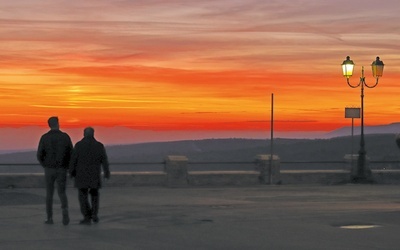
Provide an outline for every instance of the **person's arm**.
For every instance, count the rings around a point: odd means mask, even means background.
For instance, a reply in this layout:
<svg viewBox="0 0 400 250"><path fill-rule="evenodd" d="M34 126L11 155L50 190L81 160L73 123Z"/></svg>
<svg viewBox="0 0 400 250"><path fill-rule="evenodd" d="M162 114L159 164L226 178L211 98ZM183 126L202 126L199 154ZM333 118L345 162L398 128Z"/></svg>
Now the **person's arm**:
<svg viewBox="0 0 400 250"><path fill-rule="evenodd" d="M73 145L71 140L68 134L64 133L64 137L63 137L65 148L62 150L64 150L63 154L64 153L63 163L67 166L69 166L71 160L73 149Z"/></svg>
<svg viewBox="0 0 400 250"><path fill-rule="evenodd" d="M42 167L44 167L44 161L46 154L44 147L43 137L41 137L41 138L38 145L37 155L37 159Z"/></svg>
<svg viewBox="0 0 400 250"><path fill-rule="evenodd" d="M110 174L108 158L104 145L102 148L102 165L104 174L104 178L108 179L110 178Z"/></svg>
<svg viewBox="0 0 400 250"><path fill-rule="evenodd" d="M69 164L69 173L71 178L76 176L76 171L77 161L78 157L76 148L72 150L72 154Z"/></svg>

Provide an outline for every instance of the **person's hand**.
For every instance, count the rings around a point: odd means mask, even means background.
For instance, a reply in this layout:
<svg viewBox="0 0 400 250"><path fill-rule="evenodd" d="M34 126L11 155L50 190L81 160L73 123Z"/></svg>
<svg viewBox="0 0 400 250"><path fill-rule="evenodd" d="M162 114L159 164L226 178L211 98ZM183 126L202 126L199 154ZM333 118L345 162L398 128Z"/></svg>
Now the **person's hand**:
<svg viewBox="0 0 400 250"><path fill-rule="evenodd" d="M110 172L106 172L104 175L104 178L108 180L110 179Z"/></svg>

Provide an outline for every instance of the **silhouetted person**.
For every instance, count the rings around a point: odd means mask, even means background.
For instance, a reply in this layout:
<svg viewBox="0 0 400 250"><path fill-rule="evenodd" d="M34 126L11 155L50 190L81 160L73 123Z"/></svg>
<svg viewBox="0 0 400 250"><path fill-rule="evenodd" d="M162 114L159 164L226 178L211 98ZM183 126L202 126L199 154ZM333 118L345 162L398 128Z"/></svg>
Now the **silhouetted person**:
<svg viewBox="0 0 400 250"><path fill-rule="evenodd" d="M400 134L397 134L395 138L396 143L399 148L400 148Z"/></svg>
<svg viewBox="0 0 400 250"><path fill-rule="evenodd" d="M50 130L41 137L38 147L37 158L40 163L44 168L46 185L46 209L47 217L46 224L53 224L53 205L54 183L57 182L58 187L57 187L59 199L60 197L64 225L69 225L68 205L68 201L66 193L66 188L67 174L72 150L73 146L69 135L59 130L59 122L58 117L49 117L48 123Z"/></svg>
<svg viewBox="0 0 400 250"><path fill-rule="evenodd" d="M103 144L97 141L94 137L94 129L90 127L84 128L84 138L76 144L74 148L70 165L70 171L71 177L75 177L75 185L78 189L79 201L82 215L85 217L79 223L89 225L92 219L95 224L99 221L98 215L99 207L99 190L101 187L101 165L103 168L104 176L106 179L110 178L109 164L105 148ZM91 205L89 201L89 193L91 197Z"/></svg>

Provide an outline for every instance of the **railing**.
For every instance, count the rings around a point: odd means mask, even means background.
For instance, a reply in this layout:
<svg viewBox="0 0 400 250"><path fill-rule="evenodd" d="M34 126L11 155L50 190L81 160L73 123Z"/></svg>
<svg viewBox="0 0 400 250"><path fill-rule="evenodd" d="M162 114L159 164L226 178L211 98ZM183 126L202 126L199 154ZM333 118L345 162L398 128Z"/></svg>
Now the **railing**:
<svg viewBox="0 0 400 250"><path fill-rule="evenodd" d="M213 161L188 161L188 171L213 171L236 170L254 170L256 165L256 161L227 161L223 162ZM350 169L350 161L339 160L337 161L280 161L280 170L337 170ZM165 161L160 162L136 162L114 163L110 163L110 169L114 172L146 172L163 171ZM37 163L0 163L0 173L43 173L42 167ZM368 166L372 169L400 169L400 160L378 161L374 161L370 160Z"/></svg>
<svg viewBox="0 0 400 250"><path fill-rule="evenodd" d="M111 163L110 167L114 177L107 181L107 186L165 186L172 187L218 185L236 185L285 184L332 184L347 183L351 181L349 173L357 162L341 161L281 161L277 158L270 159L268 155L258 155L255 161L227 161L223 162L211 161L189 161L185 156L167 156L163 162L137 162ZM38 163L14 163L6 164L2 163L0 167L0 188L29 187L44 187L43 170ZM400 161L370 161L369 166L374 172L374 183L391 184L400 184ZM70 180L69 185L73 184Z"/></svg>
<svg viewBox="0 0 400 250"><path fill-rule="evenodd" d="M306 170L328 170L351 169L351 162L347 160L339 160L337 161L281 161L280 164L281 170L303 169ZM373 170L384 169L400 169L400 160L392 160L380 161L382 160L377 161L370 160L368 163L369 168ZM353 164L357 164L357 161L354 161Z"/></svg>

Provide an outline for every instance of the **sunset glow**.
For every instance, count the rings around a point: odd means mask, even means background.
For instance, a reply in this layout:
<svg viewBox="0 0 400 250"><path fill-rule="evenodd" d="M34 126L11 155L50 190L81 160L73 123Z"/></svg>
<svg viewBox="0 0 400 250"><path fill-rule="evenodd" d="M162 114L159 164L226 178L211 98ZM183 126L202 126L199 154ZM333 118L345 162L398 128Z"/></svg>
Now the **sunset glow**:
<svg viewBox="0 0 400 250"><path fill-rule="evenodd" d="M59 116L64 127L103 126L107 127L120 126L141 130L264 131L270 128L271 93L274 93L276 131L327 131L349 125L350 121L344 118L344 107L360 106L360 89L353 89L348 86L341 72L341 63L349 54L356 64L352 82L359 82L361 67L365 66L366 82L373 82L370 64L378 55L385 64L383 76L375 89L365 89L365 125L387 124L400 121L399 83L400 75L400 2L396 0L383 1L379 4L375 1L321 1L317 0L295 1L238 0L170 1L114 1L104 0L90 1L32 0L18 1L0 0L0 83L1 127L46 126L46 119L53 114Z"/></svg>

